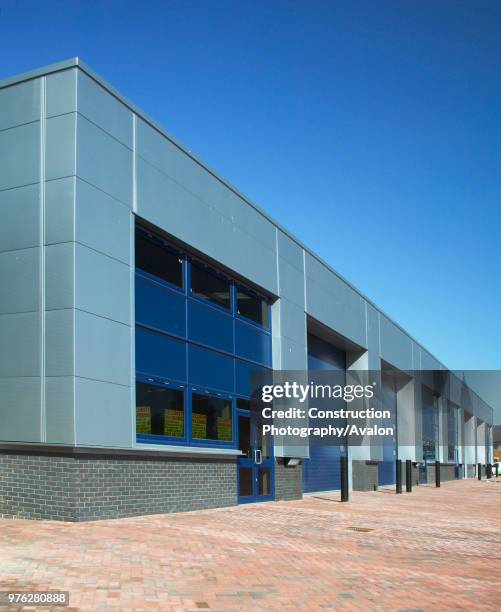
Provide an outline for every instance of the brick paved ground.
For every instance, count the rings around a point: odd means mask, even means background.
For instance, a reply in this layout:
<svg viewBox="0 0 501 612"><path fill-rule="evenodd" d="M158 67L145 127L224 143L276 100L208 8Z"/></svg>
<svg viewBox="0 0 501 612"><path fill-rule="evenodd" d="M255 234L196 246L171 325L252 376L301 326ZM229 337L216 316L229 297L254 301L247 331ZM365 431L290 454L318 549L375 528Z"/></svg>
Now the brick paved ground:
<svg viewBox="0 0 501 612"><path fill-rule="evenodd" d="M354 494L349 504L338 503L335 496L308 497L301 501L272 503L198 512L76 524L14 520L0 520L0 589L63 589L71 591L71 610L277 610L501 610L501 479L497 482L469 480L444 483L439 490L430 485L417 487L412 494L398 496L389 491ZM371 532L351 531L349 527L371 528Z"/></svg>

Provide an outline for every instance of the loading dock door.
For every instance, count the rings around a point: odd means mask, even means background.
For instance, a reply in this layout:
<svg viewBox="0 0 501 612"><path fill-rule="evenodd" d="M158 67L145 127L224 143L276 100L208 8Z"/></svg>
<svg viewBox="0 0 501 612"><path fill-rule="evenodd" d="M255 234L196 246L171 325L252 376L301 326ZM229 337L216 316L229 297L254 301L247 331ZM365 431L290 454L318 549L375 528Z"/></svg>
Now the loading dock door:
<svg viewBox="0 0 501 612"><path fill-rule="evenodd" d="M303 461L303 470L302 474L303 480L303 490L305 493L340 489L340 446L312 445L310 448L310 459Z"/></svg>
<svg viewBox="0 0 501 612"><path fill-rule="evenodd" d="M340 461L341 449L339 445L316 444L310 441L309 453L311 457L303 462L302 478L304 492L313 492L335 490L340 490ZM315 335L308 333L308 368L311 381L315 379L315 372L330 372L337 373L337 378L332 380L340 383L345 381L346 359L346 353L341 349L336 347ZM339 406L332 404L328 408L341 408L346 406L342 401ZM322 425L318 421L316 425Z"/></svg>
<svg viewBox="0 0 501 612"><path fill-rule="evenodd" d="M382 449L382 461L379 462L378 469L378 480L379 486L392 485L396 483L396 461L397 457L396 430L394 439L386 439ZM382 391L383 409L388 410L392 416L391 423L395 430L396 428L397 395L396 394L395 381L392 375L391 371L383 371L381 376L382 380ZM388 426L388 422L385 422L380 425Z"/></svg>

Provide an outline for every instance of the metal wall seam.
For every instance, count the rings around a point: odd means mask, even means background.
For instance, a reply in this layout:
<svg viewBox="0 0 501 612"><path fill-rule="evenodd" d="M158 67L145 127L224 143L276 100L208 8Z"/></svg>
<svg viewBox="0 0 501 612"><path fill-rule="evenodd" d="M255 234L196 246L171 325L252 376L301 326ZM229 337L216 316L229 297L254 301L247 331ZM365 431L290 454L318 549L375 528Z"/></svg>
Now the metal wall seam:
<svg viewBox="0 0 501 612"><path fill-rule="evenodd" d="M46 136L46 77L41 77L40 82L40 190L39 194L40 200L40 220L39 224L40 236L40 256L39 279L40 286L39 290L40 298L39 310L40 316L40 375L41 379L40 418L40 438L42 442L46 442L46 392L45 377L46 373L45 352L45 248L45 190Z"/></svg>
<svg viewBox="0 0 501 612"><path fill-rule="evenodd" d="M136 165L136 154L137 120L136 115L133 111L132 116L132 210L135 215L137 212L137 188Z"/></svg>

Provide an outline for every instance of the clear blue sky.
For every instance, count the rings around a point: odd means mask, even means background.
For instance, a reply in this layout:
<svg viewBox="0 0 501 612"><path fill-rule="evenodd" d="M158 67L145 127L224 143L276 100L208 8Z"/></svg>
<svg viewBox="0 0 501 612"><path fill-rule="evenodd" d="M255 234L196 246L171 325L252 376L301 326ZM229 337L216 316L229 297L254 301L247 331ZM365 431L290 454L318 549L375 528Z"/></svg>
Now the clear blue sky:
<svg viewBox="0 0 501 612"><path fill-rule="evenodd" d="M452 369L501 369L501 3L497 0L396 0L320 1L316 0L150 1L54 1L0 0L0 76L6 76L77 55L331 264Z"/></svg>

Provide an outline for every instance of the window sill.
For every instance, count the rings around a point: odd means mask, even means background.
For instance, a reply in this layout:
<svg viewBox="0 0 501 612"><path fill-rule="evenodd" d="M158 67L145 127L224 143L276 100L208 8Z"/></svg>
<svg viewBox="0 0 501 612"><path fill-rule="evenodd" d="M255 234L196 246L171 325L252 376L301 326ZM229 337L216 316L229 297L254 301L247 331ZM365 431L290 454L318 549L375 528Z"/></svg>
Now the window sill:
<svg viewBox="0 0 501 612"><path fill-rule="evenodd" d="M242 450L231 448L218 448L194 446L185 446L148 443L135 443L132 449L146 451L162 451L171 453L187 454L214 455L237 456L242 455Z"/></svg>

